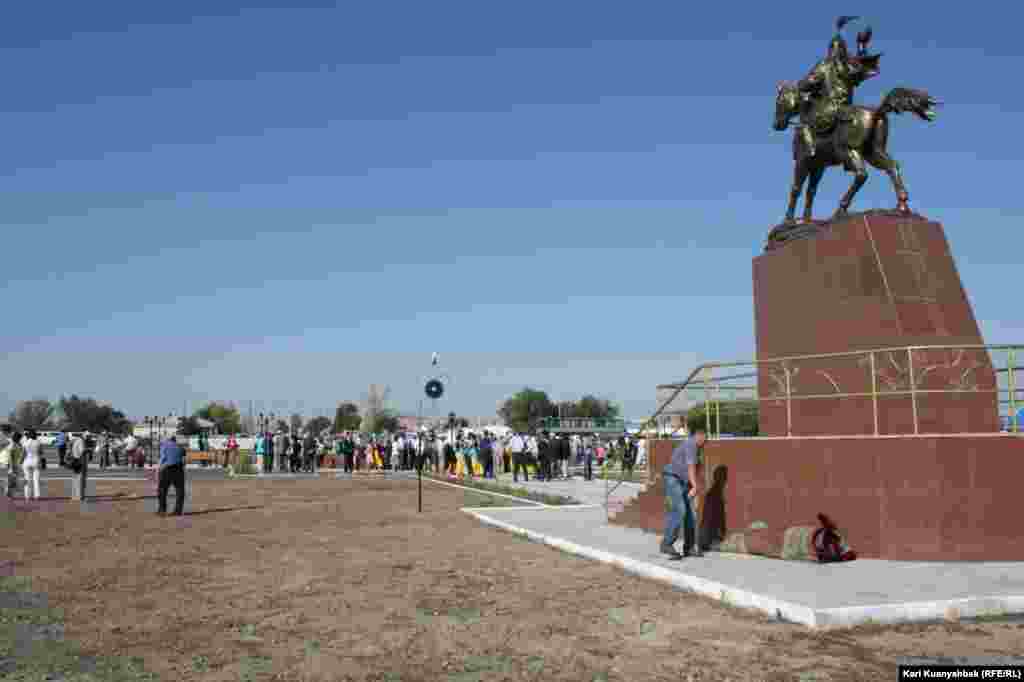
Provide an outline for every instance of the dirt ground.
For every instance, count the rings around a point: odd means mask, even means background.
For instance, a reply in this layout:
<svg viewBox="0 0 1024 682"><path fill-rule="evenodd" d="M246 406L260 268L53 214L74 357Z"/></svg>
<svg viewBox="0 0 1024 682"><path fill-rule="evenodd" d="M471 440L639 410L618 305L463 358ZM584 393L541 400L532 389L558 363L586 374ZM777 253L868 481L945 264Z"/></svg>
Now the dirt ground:
<svg viewBox="0 0 1024 682"><path fill-rule="evenodd" d="M320 480L196 481L194 513L178 518L148 515L139 500L108 501L87 514L65 501L37 511L3 511L0 560L15 577L2 578L3 616L0 620L0 675L3 679L106 680L355 680L472 682L478 680L629 681L644 680L894 680L899 657L1008 656L1024 651L1024 623L1003 621L876 628L820 633L741 611L480 525L458 509L483 504L485 496L424 483L424 514L417 514L415 481L346 481L324 478ZM98 493L143 493L142 483L100 481Z"/></svg>

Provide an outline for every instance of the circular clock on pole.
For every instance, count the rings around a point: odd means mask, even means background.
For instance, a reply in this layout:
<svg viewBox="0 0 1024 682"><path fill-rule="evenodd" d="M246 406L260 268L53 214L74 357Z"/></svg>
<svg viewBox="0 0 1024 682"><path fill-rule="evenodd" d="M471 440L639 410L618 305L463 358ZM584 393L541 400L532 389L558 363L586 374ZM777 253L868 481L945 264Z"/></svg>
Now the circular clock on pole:
<svg viewBox="0 0 1024 682"><path fill-rule="evenodd" d="M444 392L444 387L441 381L437 379L430 379L425 385L425 393L428 398L435 400L441 398Z"/></svg>

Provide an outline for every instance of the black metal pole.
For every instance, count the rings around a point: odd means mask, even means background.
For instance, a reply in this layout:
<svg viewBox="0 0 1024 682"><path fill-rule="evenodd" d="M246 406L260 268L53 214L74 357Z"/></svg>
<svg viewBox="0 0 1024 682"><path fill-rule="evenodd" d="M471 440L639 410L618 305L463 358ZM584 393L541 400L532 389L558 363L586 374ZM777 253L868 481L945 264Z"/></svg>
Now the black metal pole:
<svg viewBox="0 0 1024 682"><path fill-rule="evenodd" d="M417 469L418 477L418 513L422 513L422 467L423 433L421 427L423 408L423 401L421 397L419 404L419 412L416 427L418 436L417 441L417 455L414 463Z"/></svg>

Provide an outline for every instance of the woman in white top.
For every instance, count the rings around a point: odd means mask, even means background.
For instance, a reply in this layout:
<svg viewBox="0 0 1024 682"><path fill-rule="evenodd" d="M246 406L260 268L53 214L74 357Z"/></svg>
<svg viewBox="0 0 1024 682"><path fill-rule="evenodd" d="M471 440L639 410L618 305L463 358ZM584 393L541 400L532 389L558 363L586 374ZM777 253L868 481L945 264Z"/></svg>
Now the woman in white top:
<svg viewBox="0 0 1024 682"><path fill-rule="evenodd" d="M30 499L30 486L32 499L38 499L40 495L40 457L41 445L35 430L28 430L27 438L22 444L24 451L24 458L22 464L22 470L25 478L24 489L24 495L26 500Z"/></svg>
<svg viewBox="0 0 1024 682"><path fill-rule="evenodd" d="M2 436L5 440L3 446L0 450L0 475L6 479L6 496L12 499L17 486L17 470L23 456L23 448L21 444L22 433L16 433L10 434L10 429L4 429Z"/></svg>

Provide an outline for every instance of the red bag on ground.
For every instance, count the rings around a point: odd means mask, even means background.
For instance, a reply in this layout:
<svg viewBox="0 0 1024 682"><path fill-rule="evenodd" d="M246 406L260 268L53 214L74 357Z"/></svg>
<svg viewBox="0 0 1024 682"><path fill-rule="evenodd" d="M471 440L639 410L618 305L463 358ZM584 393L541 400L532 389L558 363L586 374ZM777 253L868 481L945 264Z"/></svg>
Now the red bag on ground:
<svg viewBox="0 0 1024 682"><path fill-rule="evenodd" d="M812 542L818 561L824 563L850 561L857 558L856 553L845 544L834 522L824 514L819 513L817 517L822 526L813 533Z"/></svg>

